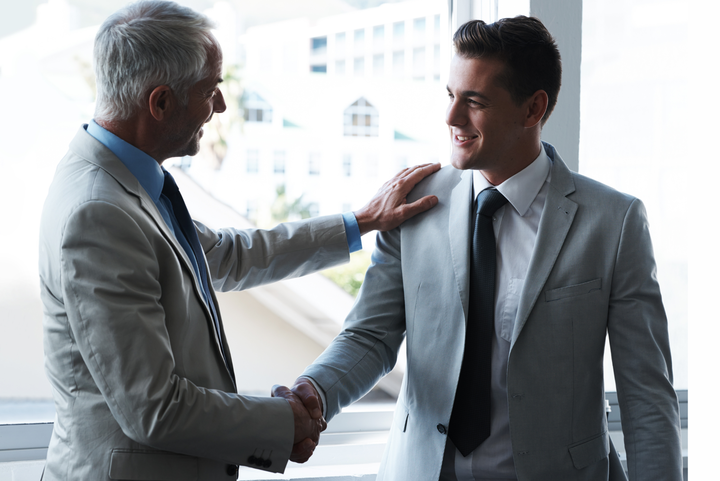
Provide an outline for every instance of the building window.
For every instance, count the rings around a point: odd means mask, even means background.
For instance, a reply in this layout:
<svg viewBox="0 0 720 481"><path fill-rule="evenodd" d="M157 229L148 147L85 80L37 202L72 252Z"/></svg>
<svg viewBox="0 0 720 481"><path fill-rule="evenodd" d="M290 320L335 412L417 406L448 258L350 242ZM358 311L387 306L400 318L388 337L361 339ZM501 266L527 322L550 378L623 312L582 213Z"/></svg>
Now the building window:
<svg viewBox="0 0 720 481"><path fill-rule="evenodd" d="M308 170L308 175L320 175L320 161L321 157L320 153L310 153L309 157Z"/></svg>
<svg viewBox="0 0 720 481"><path fill-rule="evenodd" d="M246 155L246 172L250 174L254 174L259 172L259 154L258 150L254 149L248 149Z"/></svg>
<svg viewBox="0 0 720 481"><path fill-rule="evenodd" d="M365 30L363 29L359 29L354 31L354 49L356 53L360 53L364 52Z"/></svg>
<svg viewBox="0 0 720 481"><path fill-rule="evenodd" d="M352 157L350 154L346 154L343 156L342 171L342 175L348 177L352 176Z"/></svg>
<svg viewBox="0 0 720 481"><path fill-rule="evenodd" d="M374 136L378 136L379 115L377 109L363 97L344 110L344 136L363 136L367 137Z"/></svg>
<svg viewBox="0 0 720 481"><path fill-rule="evenodd" d="M426 22L425 18L423 17L414 19L413 24L413 38L416 43L419 41L423 41L425 36Z"/></svg>
<svg viewBox="0 0 720 481"><path fill-rule="evenodd" d="M393 54L393 76L400 77L404 75L404 68L405 62L404 51L394 51Z"/></svg>
<svg viewBox="0 0 720 481"><path fill-rule="evenodd" d="M327 66L326 64L322 64L320 65L311 65L310 70L311 72L316 73L326 73L327 71Z"/></svg>
<svg viewBox="0 0 720 481"><path fill-rule="evenodd" d="M373 76L382 76L384 72L384 54L377 54L373 56Z"/></svg>
<svg viewBox="0 0 720 481"><path fill-rule="evenodd" d="M423 47L413 48L413 78L417 80L424 80L425 76L425 48Z"/></svg>
<svg viewBox="0 0 720 481"><path fill-rule="evenodd" d="M326 53L327 45L327 36L312 38L311 41L311 53L317 55Z"/></svg>
<svg viewBox="0 0 720 481"><path fill-rule="evenodd" d="M345 75L345 61L343 60L336 60L335 65L335 74L338 75Z"/></svg>
<svg viewBox="0 0 720 481"><path fill-rule="evenodd" d="M285 174L285 151L274 151L274 157L273 170L275 174Z"/></svg>
<svg viewBox="0 0 720 481"><path fill-rule="evenodd" d="M241 102L243 107L243 118L248 122L263 122L268 123L272 122L272 117L273 110L270 104L266 101L258 94L254 92L244 92Z"/></svg>
<svg viewBox="0 0 720 481"><path fill-rule="evenodd" d="M384 50L384 32L385 30L383 25L373 26L373 47L377 50Z"/></svg>
<svg viewBox="0 0 720 481"><path fill-rule="evenodd" d="M344 54L346 38L346 34L343 32L341 33L337 33L335 37L335 55L341 58Z"/></svg>
<svg viewBox="0 0 720 481"><path fill-rule="evenodd" d="M354 75L357 76L363 76L364 74L364 57L358 57L354 59Z"/></svg>
<svg viewBox="0 0 720 481"><path fill-rule="evenodd" d="M395 45L402 45L404 41L405 24L402 20L401 22L397 22L393 24L393 41Z"/></svg>

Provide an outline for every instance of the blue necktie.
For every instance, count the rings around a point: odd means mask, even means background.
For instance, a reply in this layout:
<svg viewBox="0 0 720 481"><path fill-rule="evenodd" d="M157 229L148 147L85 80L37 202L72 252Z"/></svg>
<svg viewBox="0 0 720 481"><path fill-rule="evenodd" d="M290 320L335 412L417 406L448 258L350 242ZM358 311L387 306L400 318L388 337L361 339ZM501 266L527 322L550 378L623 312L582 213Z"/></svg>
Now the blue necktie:
<svg viewBox="0 0 720 481"><path fill-rule="evenodd" d="M181 241L181 244L192 262L196 273L200 279L204 297L210 309L213 319L214 325L226 366L235 377L231 367L227 361L227 358L222 340L218 314L209 287L204 254L192 220L174 179L170 173L166 171L164 173L164 182L162 194L165 195L172 205L173 214L191 250L189 253Z"/></svg>
<svg viewBox="0 0 720 481"><path fill-rule="evenodd" d="M508 201L496 188L483 190L478 196L472 247L468 318L466 326L465 351L449 426L449 436L462 455L466 456L476 449L490 435L491 419L491 384L492 340L494 329L496 266L496 241L493 228L493 214Z"/></svg>

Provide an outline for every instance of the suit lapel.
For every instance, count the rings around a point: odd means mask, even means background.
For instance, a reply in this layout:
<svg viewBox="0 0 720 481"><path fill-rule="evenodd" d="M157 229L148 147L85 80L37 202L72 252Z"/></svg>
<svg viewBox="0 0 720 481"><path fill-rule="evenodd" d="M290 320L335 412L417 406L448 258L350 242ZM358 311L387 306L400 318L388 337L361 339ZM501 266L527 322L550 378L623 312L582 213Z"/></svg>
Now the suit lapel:
<svg viewBox="0 0 720 481"><path fill-rule="evenodd" d="M573 222L577 209L577 205L566 197L575 190L572 174L552 146L548 144L543 144L549 157L553 160L551 179L546 200L541 217L535 244L528 268L525 285L521 295L514 327L511 345L512 349L544 287L565 241L568 232Z"/></svg>
<svg viewBox="0 0 720 481"><path fill-rule="evenodd" d="M452 190L449 209L449 239L455 277L466 321L468 314L468 300L470 257L470 234L471 212L473 203L472 170L462 171L460 182Z"/></svg>
<svg viewBox="0 0 720 481"><path fill-rule="evenodd" d="M172 246L178 258L192 278L196 297L204 308L206 316L210 329L213 333L217 349L222 358L222 350L217 330L214 325L213 317L210 308L204 299L200 282L190 260L185 251L162 217L156 205L139 183L135 177L120 160L113 153L81 127L79 132L71 144L71 149L78 155L106 171L130 194L138 198L140 202L140 206L153 220L157 227L165 238ZM229 373L234 383L234 375L230 372L230 368L226 365ZM198 262L205 262L205 259L198 259Z"/></svg>

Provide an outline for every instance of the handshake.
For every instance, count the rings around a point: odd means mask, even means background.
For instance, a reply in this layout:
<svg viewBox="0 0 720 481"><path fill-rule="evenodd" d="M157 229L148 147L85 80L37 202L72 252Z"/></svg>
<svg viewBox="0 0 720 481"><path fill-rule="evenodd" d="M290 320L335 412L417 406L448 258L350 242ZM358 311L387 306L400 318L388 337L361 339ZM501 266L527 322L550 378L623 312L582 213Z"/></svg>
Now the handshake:
<svg viewBox="0 0 720 481"><path fill-rule="evenodd" d="M309 379L301 377L297 379L292 388L278 385L273 386L271 396L284 398L289 402L293 412L294 422L294 431L293 448L289 460L298 463L304 463L311 457L319 441L320 433L326 429L327 424L322 415L323 411L322 401L317 391Z"/></svg>

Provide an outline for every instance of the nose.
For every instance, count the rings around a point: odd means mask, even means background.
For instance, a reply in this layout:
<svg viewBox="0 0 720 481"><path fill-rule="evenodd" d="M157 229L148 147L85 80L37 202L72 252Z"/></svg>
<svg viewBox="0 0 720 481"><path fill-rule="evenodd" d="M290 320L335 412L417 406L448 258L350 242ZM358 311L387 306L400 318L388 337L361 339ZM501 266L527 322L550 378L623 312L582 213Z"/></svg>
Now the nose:
<svg viewBox="0 0 720 481"><path fill-rule="evenodd" d="M226 106L225 102L224 97L221 91L218 88L217 94L215 97L213 105L213 111L217 113L221 113L225 111L226 110Z"/></svg>
<svg viewBox="0 0 720 481"><path fill-rule="evenodd" d="M447 125L452 126L458 126L466 124L466 117L463 106L464 104L460 99L456 98L452 98L447 108L446 115L446 121Z"/></svg>

